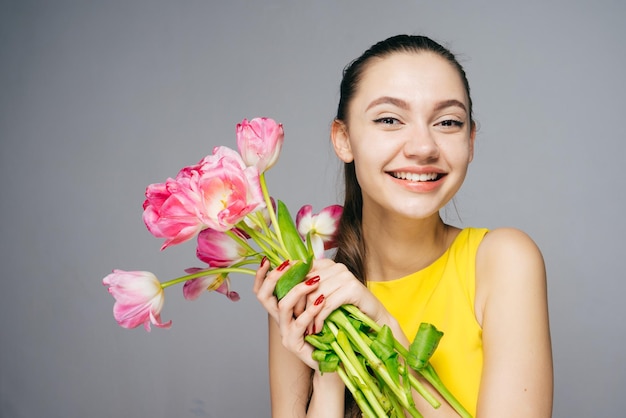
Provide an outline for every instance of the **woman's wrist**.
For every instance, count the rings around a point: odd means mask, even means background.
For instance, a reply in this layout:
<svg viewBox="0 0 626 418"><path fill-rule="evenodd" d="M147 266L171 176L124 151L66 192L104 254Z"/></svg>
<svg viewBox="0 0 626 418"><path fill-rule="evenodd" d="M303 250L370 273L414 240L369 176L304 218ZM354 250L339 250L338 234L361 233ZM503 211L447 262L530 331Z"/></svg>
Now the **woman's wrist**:
<svg viewBox="0 0 626 418"><path fill-rule="evenodd" d="M337 372L321 374L317 369L314 373L312 383L313 390L309 407L307 417L344 417L344 398L345 386Z"/></svg>

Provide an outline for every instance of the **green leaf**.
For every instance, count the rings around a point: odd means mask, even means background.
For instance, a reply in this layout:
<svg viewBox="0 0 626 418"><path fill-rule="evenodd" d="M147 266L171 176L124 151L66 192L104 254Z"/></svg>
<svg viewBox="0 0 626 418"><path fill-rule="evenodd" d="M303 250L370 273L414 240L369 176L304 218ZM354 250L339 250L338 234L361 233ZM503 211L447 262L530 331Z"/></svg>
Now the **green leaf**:
<svg viewBox="0 0 626 418"><path fill-rule="evenodd" d="M328 354L332 351L328 350L314 350L311 355L312 359L318 362L324 361L326 358L327 354Z"/></svg>
<svg viewBox="0 0 626 418"><path fill-rule="evenodd" d="M319 370L322 374L327 373L335 372L339 365L339 358L336 354L332 353L327 353L324 359L320 361L318 361L319 365Z"/></svg>
<svg viewBox="0 0 626 418"><path fill-rule="evenodd" d="M393 334L389 326L384 325L381 329L376 337L371 343L370 347L379 358L383 361L395 354L394 345L394 339Z"/></svg>
<svg viewBox="0 0 626 418"><path fill-rule="evenodd" d="M394 354L383 360L384 364L392 378L396 383L399 383L400 378L399 365L398 354L394 352Z"/></svg>
<svg viewBox="0 0 626 418"><path fill-rule="evenodd" d="M279 300L283 298L293 287L303 281L312 266L311 258L307 262L298 260L287 269L278 281L275 288L274 293Z"/></svg>
<svg viewBox="0 0 626 418"><path fill-rule="evenodd" d="M421 323L414 339L409 348L409 356L407 357L407 361L412 369L418 370L424 368L428 363L431 357L435 351L444 332L439 331L434 325L427 323Z"/></svg>
<svg viewBox="0 0 626 418"><path fill-rule="evenodd" d="M312 335L310 334L304 337L305 341L312 345L314 347L319 350L330 351L333 349L330 345L331 342L334 341L334 336L331 341L326 342L322 335L318 334L314 334Z"/></svg>
<svg viewBox="0 0 626 418"><path fill-rule="evenodd" d="M286 205L282 201L278 200L277 203L277 220L283 242L292 260L307 260L312 257L307 249L305 244L299 234L293 219L290 214Z"/></svg>
<svg viewBox="0 0 626 418"><path fill-rule="evenodd" d="M339 357L335 353L331 351L319 350L314 350L312 354L312 359L318 362L318 368L321 373L331 372L335 372L339 365Z"/></svg>

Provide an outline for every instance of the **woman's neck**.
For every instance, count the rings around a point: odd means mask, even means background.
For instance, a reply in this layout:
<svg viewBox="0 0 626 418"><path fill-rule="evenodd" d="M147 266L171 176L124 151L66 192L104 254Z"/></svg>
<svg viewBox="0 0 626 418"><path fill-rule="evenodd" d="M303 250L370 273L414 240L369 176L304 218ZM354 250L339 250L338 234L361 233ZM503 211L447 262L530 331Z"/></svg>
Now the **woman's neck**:
<svg viewBox="0 0 626 418"><path fill-rule="evenodd" d="M366 257L365 264L368 280L375 281L385 281L400 278L426 267L431 264L444 253L451 244L459 230L444 223L438 213L426 219L418 220L397 219L392 217L376 218L371 219L364 215L363 222L363 231L366 248Z"/></svg>

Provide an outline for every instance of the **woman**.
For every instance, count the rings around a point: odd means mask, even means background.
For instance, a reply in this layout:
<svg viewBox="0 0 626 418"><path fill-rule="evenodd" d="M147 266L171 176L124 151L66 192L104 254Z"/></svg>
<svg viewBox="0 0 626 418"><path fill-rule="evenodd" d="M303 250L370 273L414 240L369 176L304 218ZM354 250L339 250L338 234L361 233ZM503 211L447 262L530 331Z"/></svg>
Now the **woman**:
<svg viewBox="0 0 626 418"><path fill-rule="evenodd" d="M431 362L446 385L468 410L477 417L550 417L552 406L552 360L547 308L545 268L540 251L526 233L513 229L458 228L444 223L439 213L461 187L473 155L476 126L473 120L469 86L463 69L448 50L426 37L401 35L377 43L345 69L337 115L331 127L331 138L336 154L345 164L345 204L339 230L339 245L335 260L316 260L307 281L298 285L278 303L272 292L277 281L288 266L269 272L269 263L263 262L255 279L254 292L269 314L269 351L272 410L274 417L344 417L344 413L358 415L350 401L344 402L345 387L336 373L319 374L311 357L312 348L303 340L305 334L319 331L327 315L342 304L354 304L380 324L389 324L396 338L407 347L420 322L430 322L445 333ZM457 416L446 403L436 410L415 396L416 405L425 417Z"/></svg>

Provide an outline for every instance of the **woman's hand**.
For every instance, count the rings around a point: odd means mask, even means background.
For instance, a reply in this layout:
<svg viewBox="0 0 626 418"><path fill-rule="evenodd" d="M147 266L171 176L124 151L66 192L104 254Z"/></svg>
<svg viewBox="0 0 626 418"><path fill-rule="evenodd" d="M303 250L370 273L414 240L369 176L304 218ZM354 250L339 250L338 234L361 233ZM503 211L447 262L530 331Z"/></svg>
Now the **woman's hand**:
<svg viewBox="0 0 626 418"><path fill-rule="evenodd" d="M307 279L290 290L279 302L274 294L274 289L279 279L289 267L288 262L269 272L270 264L265 259L256 273L253 290L257 298L278 327L282 345L297 356L301 361L313 369L317 369L317 364L311 357L314 348L304 341L304 336L310 332L311 325L323 306L324 297L319 297L316 304L315 300L307 306L307 296L318 288L320 280L319 276L309 274Z"/></svg>
<svg viewBox="0 0 626 418"><path fill-rule="evenodd" d="M336 309L345 304L350 304L354 305L380 325L387 324L395 328L396 321L377 298L371 293L367 287L352 274L343 264L335 262L329 259L314 260L310 275L320 276L320 282L318 287L307 294L307 306L316 301L323 295L324 301L319 312L315 317L312 327L309 331L313 332L321 330L325 319Z"/></svg>
<svg viewBox="0 0 626 418"><path fill-rule="evenodd" d="M304 337L324 305L324 298L320 298L318 304L314 304L321 293L307 307L307 302L312 292L319 290L320 278L314 273L310 273L305 281L297 285L279 302L273 293L278 279L290 268L288 263L269 272L270 262L264 261L257 272L253 288L257 298L269 313L269 358L272 416L277 417L310 416L343 417L345 388L338 373L326 373L322 376L318 371L318 364L311 356L314 348L304 341ZM312 397L308 399L311 388L313 390ZM312 373L313 379L309 380Z"/></svg>
<svg viewBox="0 0 626 418"><path fill-rule="evenodd" d="M398 329L396 321L378 300L344 265L328 259L314 260L314 265L304 281L293 288L281 301L277 301L273 293L277 282L285 271L289 268L288 263L269 272L269 262L264 262L257 272L253 289L258 299L279 327L282 344L306 364L316 370L317 364L311 357L313 348L304 341L304 336L321 331L325 320L334 310L345 304L353 304L379 324L389 324L396 333Z"/></svg>

